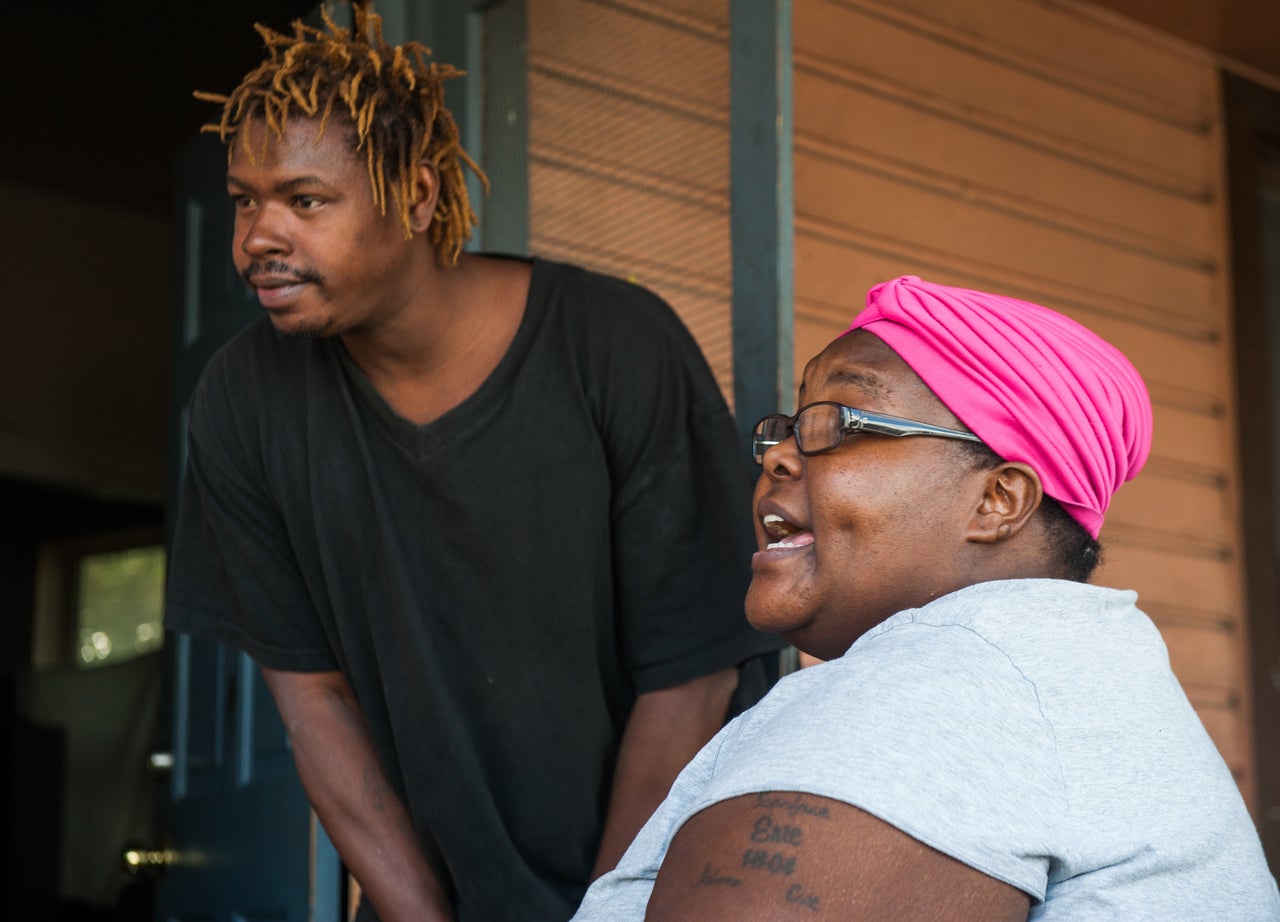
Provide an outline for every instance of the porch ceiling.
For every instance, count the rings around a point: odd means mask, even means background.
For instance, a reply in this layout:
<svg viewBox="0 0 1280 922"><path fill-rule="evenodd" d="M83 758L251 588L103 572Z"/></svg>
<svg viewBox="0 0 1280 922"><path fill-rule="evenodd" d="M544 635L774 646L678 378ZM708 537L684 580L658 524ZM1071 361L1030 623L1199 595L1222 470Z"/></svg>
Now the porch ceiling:
<svg viewBox="0 0 1280 922"><path fill-rule="evenodd" d="M1280 3L1275 0L1093 0L1097 5L1203 48L1216 52L1225 58L1280 80Z"/></svg>

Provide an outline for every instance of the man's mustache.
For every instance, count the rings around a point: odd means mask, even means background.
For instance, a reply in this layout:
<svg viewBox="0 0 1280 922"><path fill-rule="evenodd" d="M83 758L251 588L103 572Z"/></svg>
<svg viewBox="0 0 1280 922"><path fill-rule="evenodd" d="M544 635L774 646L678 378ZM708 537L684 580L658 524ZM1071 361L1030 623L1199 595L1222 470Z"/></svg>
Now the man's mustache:
<svg viewBox="0 0 1280 922"><path fill-rule="evenodd" d="M324 285L324 277L314 270L295 268L282 261L276 260L269 260L264 262L256 262L249 265L242 273L243 280L250 286L256 286L256 280L264 276L276 281L284 280L290 282Z"/></svg>

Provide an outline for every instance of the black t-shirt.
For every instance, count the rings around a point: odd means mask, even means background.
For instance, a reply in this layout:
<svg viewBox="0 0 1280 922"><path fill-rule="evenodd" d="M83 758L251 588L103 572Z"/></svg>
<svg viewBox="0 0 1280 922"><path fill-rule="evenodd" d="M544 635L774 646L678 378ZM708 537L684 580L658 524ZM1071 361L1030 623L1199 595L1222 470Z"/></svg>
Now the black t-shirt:
<svg viewBox="0 0 1280 922"><path fill-rule="evenodd" d="M189 451L170 564L166 625L239 648L270 668L295 671L343 670L368 718L380 757L425 839L436 841L466 920L567 919L585 890L601 832L619 739L635 695L685 682L781 646L779 640L751 630L742 611L752 548L749 477L727 407L694 340L668 305L640 286L560 264L534 259L527 309L509 351L480 389L437 421L418 427L393 412L336 339L286 341L263 319L236 337L210 361L190 405Z"/></svg>

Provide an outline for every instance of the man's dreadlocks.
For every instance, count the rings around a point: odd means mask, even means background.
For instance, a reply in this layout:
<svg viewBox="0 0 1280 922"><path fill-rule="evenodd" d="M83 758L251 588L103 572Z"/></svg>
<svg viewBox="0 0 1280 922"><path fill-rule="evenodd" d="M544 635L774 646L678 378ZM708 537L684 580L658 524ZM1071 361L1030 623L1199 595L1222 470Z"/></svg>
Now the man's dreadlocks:
<svg viewBox="0 0 1280 922"><path fill-rule="evenodd" d="M295 20L291 37L255 23L270 55L228 95L197 91L195 97L222 105L221 121L203 126L202 131L217 133L230 152L237 134L245 153L254 158L245 124L259 117L279 140L291 114L319 120L322 132L333 113L349 120L355 134L356 149L365 151L375 204L385 216L389 190L408 237L412 236L409 217L417 168L423 161L433 164L441 181L438 200L428 234L442 265L453 267L477 220L468 196L461 164L468 166L487 188L486 176L460 146L458 127L443 101L443 81L465 73L446 64L428 63L430 49L415 41L392 47L383 39L381 17L361 3L353 3L354 30L337 26L322 5L323 30Z"/></svg>

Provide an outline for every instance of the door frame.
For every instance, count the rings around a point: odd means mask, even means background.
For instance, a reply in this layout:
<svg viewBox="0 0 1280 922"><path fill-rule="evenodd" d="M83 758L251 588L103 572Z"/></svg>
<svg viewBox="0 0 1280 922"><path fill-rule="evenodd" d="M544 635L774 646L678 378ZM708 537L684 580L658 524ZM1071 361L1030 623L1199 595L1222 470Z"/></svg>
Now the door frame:
<svg viewBox="0 0 1280 922"><path fill-rule="evenodd" d="M1242 503L1240 509L1247 618L1252 745L1254 754L1256 786L1251 807L1273 872L1280 873L1280 737L1274 730L1280 723L1280 363L1280 311L1269 316L1268 303L1280 305L1280 266L1275 266L1272 290L1268 291L1259 191L1268 186L1280 195L1280 94L1225 71L1222 75L1225 130L1231 266L1229 279L1233 293L1235 336L1235 396L1241 422L1238 431Z"/></svg>

